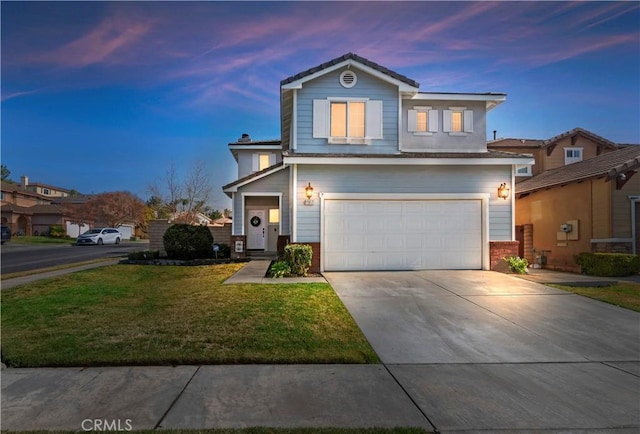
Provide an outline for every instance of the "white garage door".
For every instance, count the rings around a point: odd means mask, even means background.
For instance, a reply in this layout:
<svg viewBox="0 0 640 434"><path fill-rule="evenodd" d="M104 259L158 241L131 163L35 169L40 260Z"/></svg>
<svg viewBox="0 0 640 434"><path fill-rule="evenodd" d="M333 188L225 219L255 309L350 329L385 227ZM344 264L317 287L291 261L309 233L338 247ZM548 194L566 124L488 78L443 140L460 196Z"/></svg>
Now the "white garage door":
<svg viewBox="0 0 640 434"><path fill-rule="evenodd" d="M409 200L403 201L359 200L326 200L324 210L324 262L326 271L351 270L405 270L428 269L482 269L481 200Z"/></svg>

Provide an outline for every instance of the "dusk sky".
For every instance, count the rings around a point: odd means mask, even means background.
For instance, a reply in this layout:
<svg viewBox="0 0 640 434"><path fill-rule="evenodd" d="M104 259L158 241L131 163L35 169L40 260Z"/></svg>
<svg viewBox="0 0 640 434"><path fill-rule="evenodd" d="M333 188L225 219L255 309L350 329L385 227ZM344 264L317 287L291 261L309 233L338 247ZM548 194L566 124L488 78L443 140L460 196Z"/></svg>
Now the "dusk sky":
<svg viewBox="0 0 640 434"><path fill-rule="evenodd" d="M172 161L181 177L198 159L209 164L213 191L210 204L217 209L231 206L219 187L236 179L237 167L227 145L247 132L256 140L279 139L279 83L283 79L351 51L419 82L421 92L505 92L508 100L488 114L487 137L496 129L499 137L546 139L579 126L618 143L640 143L640 2L107 2L1 2L1 162L9 167L13 181L26 174L30 180L87 193L128 190L145 200L149 197L148 186L163 176Z"/></svg>

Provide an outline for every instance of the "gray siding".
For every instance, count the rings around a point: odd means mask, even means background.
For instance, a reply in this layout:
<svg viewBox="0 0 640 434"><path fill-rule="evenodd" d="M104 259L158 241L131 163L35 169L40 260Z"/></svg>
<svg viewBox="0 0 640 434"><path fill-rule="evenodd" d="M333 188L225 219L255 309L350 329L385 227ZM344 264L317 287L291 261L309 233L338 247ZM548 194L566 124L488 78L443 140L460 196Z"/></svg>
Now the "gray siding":
<svg viewBox="0 0 640 434"><path fill-rule="evenodd" d="M486 102L456 101L430 101L402 100L402 106L401 147L401 151L412 152L483 152L487 150L486 143ZM408 111L416 106L429 106L438 111L438 131L428 135L418 135L408 132ZM451 107L465 107L473 112L473 133L469 133L465 136L452 136L447 133L443 132L443 110L447 110Z"/></svg>
<svg viewBox="0 0 640 434"><path fill-rule="evenodd" d="M490 225L489 230L489 239L493 241L511 240L512 219L511 201L497 198L497 188L501 182L509 182L511 178L511 166L505 166L320 166L306 166L298 165L298 189L296 197L298 201L297 216L297 242L320 242L320 200L315 200L312 206L304 206L304 187L309 179L317 193L490 193L489 210Z"/></svg>
<svg viewBox="0 0 640 434"><path fill-rule="evenodd" d="M339 76L345 69L334 71L304 84L302 89L298 90L297 99L297 152L315 153L319 152L334 153L392 153L398 151L398 91L397 87L376 78L352 66L357 75L357 82L355 86L348 89L341 86L339 82ZM357 97L383 101L383 140L373 140L369 145L341 144L327 144L327 139L313 139L313 99L325 99L329 97Z"/></svg>
<svg viewBox="0 0 640 434"><path fill-rule="evenodd" d="M282 154L281 150L238 150L238 175L237 180L253 173L253 167L252 163L253 159L253 154L275 154L276 158L276 163L282 161Z"/></svg>
<svg viewBox="0 0 640 434"><path fill-rule="evenodd" d="M289 169L286 168L270 175L239 188L234 197L233 207L234 235L243 235L244 211L242 208L242 194L249 196L253 193L275 193L282 192L281 214L280 216L282 229L281 234L290 234L290 221L289 180Z"/></svg>

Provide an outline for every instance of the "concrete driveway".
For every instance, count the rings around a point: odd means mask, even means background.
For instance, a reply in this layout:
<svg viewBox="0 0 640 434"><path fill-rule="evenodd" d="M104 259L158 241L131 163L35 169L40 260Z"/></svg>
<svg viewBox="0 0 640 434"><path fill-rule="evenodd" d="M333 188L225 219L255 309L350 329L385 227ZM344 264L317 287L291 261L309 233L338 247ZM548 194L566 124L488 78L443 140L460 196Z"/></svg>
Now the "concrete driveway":
<svg viewBox="0 0 640 434"><path fill-rule="evenodd" d="M638 432L640 425L640 314L511 276L493 272L475 271L415 271L417 272L329 273L325 275L392 374L437 429L443 432L486 430L526 431L535 430L568 431L585 430Z"/></svg>

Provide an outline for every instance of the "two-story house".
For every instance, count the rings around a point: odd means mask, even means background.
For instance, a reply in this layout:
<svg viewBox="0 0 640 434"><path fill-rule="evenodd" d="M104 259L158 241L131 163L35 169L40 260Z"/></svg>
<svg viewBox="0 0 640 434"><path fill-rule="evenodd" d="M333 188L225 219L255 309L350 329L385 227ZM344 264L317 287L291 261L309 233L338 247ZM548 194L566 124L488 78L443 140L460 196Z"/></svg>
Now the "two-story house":
<svg viewBox="0 0 640 434"><path fill-rule="evenodd" d="M530 154L535 158L535 165L516 167L516 237L520 242L519 256L525 257L530 262L537 262L546 267L570 271L579 271L574 256L582 252L615 252L636 254L640 252L640 179L634 176L640 167L640 146L616 144L585 129L575 128L546 140L516 139L499 139L488 143L489 149Z"/></svg>
<svg viewBox="0 0 640 434"><path fill-rule="evenodd" d="M504 93L421 93L417 82L362 57L349 53L281 81L281 141L254 141L247 135L228 145L238 163L238 179L222 188L233 201L232 250L274 251L287 242L311 244L314 250L314 268L321 271L350 270L488 269L517 243L514 239L514 172L516 165L532 165L533 157L487 149L486 116L489 111L506 100Z"/></svg>

